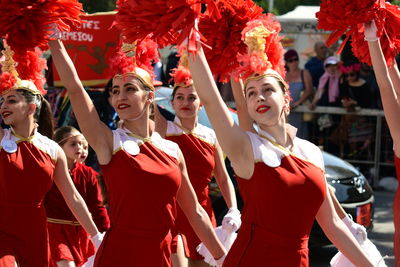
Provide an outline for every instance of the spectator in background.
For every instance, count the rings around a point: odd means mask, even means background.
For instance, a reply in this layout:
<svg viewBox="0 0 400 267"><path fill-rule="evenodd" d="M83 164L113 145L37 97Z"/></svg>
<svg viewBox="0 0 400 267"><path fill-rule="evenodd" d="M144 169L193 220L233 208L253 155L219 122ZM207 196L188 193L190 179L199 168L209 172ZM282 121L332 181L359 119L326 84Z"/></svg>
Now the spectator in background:
<svg viewBox="0 0 400 267"><path fill-rule="evenodd" d="M339 106L339 86L340 72L338 67L339 61L336 57L332 56L326 59L324 63L324 67L325 71L324 74L320 77L318 85L318 89L311 104L309 106L312 111L317 106Z"/></svg>
<svg viewBox="0 0 400 267"><path fill-rule="evenodd" d="M314 49L316 56L312 57L305 65L305 69L307 69L310 73L312 77L313 85L314 88L318 88L318 85L320 77L324 74L325 70L324 69L324 62L327 56L328 49L324 42L320 41L315 43L314 48Z"/></svg>
<svg viewBox="0 0 400 267"><path fill-rule="evenodd" d="M371 102L371 108L374 109L382 109L382 105L380 95L379 88L376 79L375 74L372 68L372 67L367 64L363 63L364 64L361 64L360 74L360 78L361 78L366 81L366 82L371 89L371 96L370 94Z"/></svg>
<svg viewBox="0 0 400 267"><path fill-rule="evenodd" d="M374 132L372 122L368 117L351 114L347 114L341 117L339 127L335 130L335 134L332 135L332 141L337 143L340 147L340 154L350 157L372 157L372 153L369 148L373 140L373 134ZM346 66L342 65L340 68L342 75L340 86L340 97L343 107L349 112L354 112L358 108L372 108L371 87L360 77L361 63L351 63Z"/></svg>
<svg viewBox="0 0 400 267"><path fill-rule="evenodd" d="M319 86L317 91L312 102L309 107L312 111L317 106L340 106L339 91L339 81L341 75L338 66L339 62L338 58L332 56L327 58L324 62L325 72L321 77L319 81ZM331 153L338 153L338 146L333 142L331 142L331 136L340 120L340 117L337 115L325 114L320 114L317 120L318 130L318 139L317 143L323 147L327 151Z"/></svg>
<svg viewBox="0 0 400 267"><path fill-rule="evenodd" d="M290 95L292 99L290 104L291 110L304 103L309 100L313 93L312 84L312 78L308 70L304 70L299 68L299 58L298 54L296 50L290 49L284 54L285 66L287 71L285 79L289 86ZM306 124L303 120L303 114L299 113L291 112L288 118L290 124L298 129L297 134L300 138L307 139L309 135L309 131Z"/></svg>

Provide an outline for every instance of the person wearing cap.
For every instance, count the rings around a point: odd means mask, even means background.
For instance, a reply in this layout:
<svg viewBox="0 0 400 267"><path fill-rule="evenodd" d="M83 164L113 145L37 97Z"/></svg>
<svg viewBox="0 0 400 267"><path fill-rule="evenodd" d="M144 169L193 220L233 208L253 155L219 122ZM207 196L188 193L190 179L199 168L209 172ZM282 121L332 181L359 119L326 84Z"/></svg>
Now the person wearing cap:
<svg viewBox="0 0 400 267"><path fill-rule="evenodd" d="M325 43L321 41L319 41L314 44L314 50L316 55L309 60L305 65L305 69L309 70L310 74L311 74L313 83L313 87L317 89L318 87L320 77L324 74L325 71L324 66L324 62L327 57L328 51L328 49Z"/></svg>
<svg viewBox="0 0 400 267"><path fill-rule="evenodd" d="M111 225L97 254L94 266L98 267L121 266L171 266L171 230L176 212L176 204L179 204L199 237L209 248L216 260L224 256L225 250L217 238L207 214L200 205L189 181L183 156L177 144L164 139L152 129L149 118L151 105L154 99L154 87L149 72L134 64L136 45L122 46L123 52L131 57L131 64L113 77L111 95L111 103L122 122L116 130L111 130L100 120L91 100L83 87L72 62L60 40L54 40L49 43L55 64L62 80L68 90L73 108L82 132L96 153L108 191L109 214Z"/></svg>
<svg viewBox="0 0 400 267"><path fill-rule="evenodd" d="M195 86L213 127L221 147L230 160L237 177L240 191L244 201L244 207L242 211L242 224L237 237L224 262L223 267L240 266L308 266L308 237L315 218L335 245L357 266L375 266L362 251L360 246L336 213L327 190L322 155L320 149L308 141L295 137L295 129L287 124L287 116L290 109L290 97L287 84L277 70L282 71L284 65L277 62L275 66L270 62L279 51L272 49L280 46L271 43L279 42L278 33L266 27L270 22L261 20L248 25L242 32L245 42L249 47L247 55L241 57L244 71L240 72L244 82L244 92L248 114L258 127L251 131L242 130L234 121L220 96L200 43L197 54L189 57L189 66ZM256 67L252 64L256 55L262 64Z"/></svg>
<svg viewBox="0 0 400 267"><path fill-rule="evenodd" d="M304 70L299 68L299 56L296 50L290 48L284 55L286 74L285 79L289 86L290 95L292 99L291 100L290 106L292 110L298 106L303 104L310 99L313 93L312 82L312 78L309 71L305 69ZM288 118L290 124L298 129L297 134L300 137L304 139L308 139L308 127L307 123L303 119L303 113L294 113L290 113Z"/></svg>
<svg viewBox="0 0 400 267"><path fill-rule="evenodd" d="M49 103L43 97L44 92L40 66L33 64L41 61L35 52L28 51L26 55L30 60L18 61L17 70L13 57L13 53L8 47L5 52L6 60L3 64L3 72L0 77L0 112L3 122L10 127L6 129L0 129L0 266L25 266L44 267L49 266L47 222L44 204L44 198L54 182L61 193L66 203L78 221L90 235L97 248L101 241L101 235L98 231L82 198L74 186L68 171L66 157L59 145L50 139L53 130L52 115ZM18 73L21 67L30 72Z"/></svg>
<svg viewBox="0 0 400 267"><path fill-rule="evenodd" d="M372 64L380 91L381 98L384 110L385 118L387 122L393 142L394 158L396 170L397 178L400 179L400 105L399 101L400 95L400 74L396 62L394 62L392 66L388 67L384 54L383 54L381 41L377 34L377 27L374 21L370 21L372 22L365 24L365 39L368 43L369 51L371 58ZM400 266L400 187L398 187L393 203L393 219L395 232L394 233L394 250L396 266Z"/></svg>
<svg viewBox="0 0 400 267"><path fill-rule="evenodd" d="M239 229L241 222L240 213L237 207L235 192L232 182L225 167L223 153L219 145L213 130L205 126L198 123L198 113L201 106L200 100L194 87L190 73L186 66L187 59L187 55L183 52L179 66L171 71L174 82L171 103L176 115L174 121L168 121L158 112L156 112L156 130L161 136L178 144L184 156L190 181L196 193L199 202L207 213L215 228L216 222L211 200L209 196L209 186L212 176L214 176L220 188L229 209L227 214L222 221L222 227L231 233L235 232ZM173 235L174 239L172 249L174 267L181 266L210 266L202 260L205 259L195 249L201 242L186 217L182 210L178 208ZM188 263L185 262L187 257Z"/></svg>
<svg viewBox="0 0 400 267"><path fill-rule="evenodd" d="M338 63L339 65L339 60L336 56L332 56L327 58L324 62L324 66L325 70L324 74L320 77L319 82L318 89L311 104L310 103L309 107L312 111L317 105L322 106L339 106L339 97L340 93L339 88L339 83L341 74L340 73Z"/></svg>

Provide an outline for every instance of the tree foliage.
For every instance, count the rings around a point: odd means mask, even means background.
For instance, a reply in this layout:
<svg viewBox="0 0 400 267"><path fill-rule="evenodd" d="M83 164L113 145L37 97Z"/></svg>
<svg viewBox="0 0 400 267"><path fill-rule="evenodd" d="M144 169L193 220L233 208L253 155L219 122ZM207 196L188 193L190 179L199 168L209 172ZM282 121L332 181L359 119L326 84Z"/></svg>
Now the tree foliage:
<svg viewBox="0 0 400 267"><path fill-rule="evenodd" d="M85 12L89 13L102 12L115 10L116 6L116 0L78 0L83 4L83 8Z"/></svg>

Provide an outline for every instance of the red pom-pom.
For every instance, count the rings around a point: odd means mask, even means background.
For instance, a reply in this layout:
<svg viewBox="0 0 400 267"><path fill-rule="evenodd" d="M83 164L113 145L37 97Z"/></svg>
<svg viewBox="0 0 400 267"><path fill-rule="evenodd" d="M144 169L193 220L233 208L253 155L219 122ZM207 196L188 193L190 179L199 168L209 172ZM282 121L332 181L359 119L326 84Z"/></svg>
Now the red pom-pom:
<svg viewBox="0 0 400 267"><path fill-rule="evenodd" d="M389 3L385 3L385 9L382 9L378 14L380 15L375 18L378 31L378 37L380 34L380 41L383 53L385 57L387 65L390 67L395 63L395 58L397 54L400 49L400 13L397 6L392 5ZM353 53L359 60L359 61L367 64L372 65L368 47L367 41L364 40L364 28L363 24L358 25L358 30L353 33L352 38L352 49Z"/></svg>
<svg viewBox="0 0 400 267"><path fill-rule="evenodd" d="M178 68L176 68L172 69L171 76L173 78L175 86L178 86L187 87L193 84L193 82L191 74L189 70L185 67L181 65L179 65Z"/></svg>
<svg viewBox="0 0 400 267"><path fill-rule="evenodd" d="M333 31L327 41L327 45L330 46L335 42L344 34L348 35L337 52L340 53L349 37L352 36L352 49L353 53L360 61L372 65L367 42L364 39L364 23L375 20L377 28L377 35L380 39L381 44L388 66L392 65L395 57L400 47L400 15L398 7L384 1L364 0L327 0L322 2L320 12L317 13L318 23L318 28Z"/></svg>
<svg viewBox="0 0 400 267"><path fill-rule="evenodd" d="M332 32L327 41L327 45L330 46L334 43L344 34L348 31L351 33L356 30L356 24L362 23L370 21L374 18L374 14L378 11L379 7L375 0L322 0L320 6L320 11L315 14L318 20L318 28Z"/></svg>
<svg viewBox="0 0 400 267"><path fill-rule="evenodd" d="M158 47L157 43L153 41L150 37L146 37L143 41L137 43L136 54L136 63L140 68L144 69L151 74L152 78L154 78L153 64L159 61L160 61Z"/></svg>
<svg viewBox="0 0 400 267"><path fill-rule="evenodd" d="M16 69L21 80L31 80L35 85L42 95L46 94L46 90L43 87L46 81L43 75L43 70L47 68L46 60L41 57L43 51L36 49L32 51L27 51L22 54L14 54L13 58L17 63Z"/></svg>
<svg viewBox="0 0 400 267"><path fill-rule="evenodd" d="M17 81L16 77L10 73L9 72L5 72L0 75L0 95L4 94L2 93L14 87Z"/></svg>
<svg viewBox="0 0 400 267"><path fill-rule="evenodd" d="M0 0L0 36L5 38L11 49L17 53L22 53L27 50L32 50L36 47L40 47L43 51L48 48L47 44L52 27L57 27L62 31L69 31L71 26L77 26L81 23L79 16L82 15L82 5L76 0L11 0Z"/></svg>
<svg viewBox="0 0 400 267"><path fill-rule="evenodd" d="M252 20L257 19L263 16L263 9L251 1L245 0L227 0L216 3L221 14L221 18L216 21L214 17L209 15L206 15L201 18L199 24L199 29L201 33L206 39L205 44L212 48L212 49L204 47L204 51L213 74L222 82L228 82L233 71L239 67L239 63L236 58L236 55L246 53L246 46L241 39L242 37L241 31L246 27L246 23Z"/></svg>
<svg viewBox="0 0 400 267"><path fill-rule="evenodd" d="M153 63L158 62L159 60L159 56L158 47L156 43L147 36L143 41L137 42L135 50L135 55L128 55L122 51L122 41L120 44L119 49L117 49L117 53L114 57L110 59L110 64L111 76L118 74L125 74L130 72L134 72L136 66L145 70L154 78Z"/></svg>
<svg viewBox="0 0 400 267"><path fill-rule="evenodd" d="M236 75L240 76L240 78L244 79L256 73L263 74L266 70L270 68L278 72L283 78L286 72L284 66L283 56L284 52L281 42L282 37L278 35L281 28L280 24L271 13L261 19L259 19L248 22L246 28L242 32L242 39L244 40L247 33L262 25L271 33L265 38L266 43L264 52L268 60L263 59L259 53L250 51L246 54L238 54L238 60L241 66L236 71Z"/></svg>
<svg viewBox="0 0 400 267"><path fill-rule="evenodd" d="M157 42L160 47L164 47L168 45L179 45L187 38L189 38L189 51L194 52L197 50L195 44L197 31L195 28L195 21L201 14L201 3L210 3L208 12L218 15L215 8L215 5L212 0L164 0L146 1L124 0L120 0L116 2L118 12L116 16L115 25L122 33L126 37L128 42L133 42L137 40L143 40L146 36L151 35L153 39Z"/></svg>

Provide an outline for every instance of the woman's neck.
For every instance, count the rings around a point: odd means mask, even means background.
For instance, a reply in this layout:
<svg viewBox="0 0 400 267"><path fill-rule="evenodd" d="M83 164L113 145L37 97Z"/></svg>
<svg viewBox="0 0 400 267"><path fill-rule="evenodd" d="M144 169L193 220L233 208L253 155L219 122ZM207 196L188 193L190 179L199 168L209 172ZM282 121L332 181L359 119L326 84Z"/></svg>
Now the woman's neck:
<svg viewBox="0 0 400 267"><path fill-rule="evenodd" d="M291 149L293 145L292 139L289 136L285 122L281 123L281 122L274 126L259 125L260 128L272 136L278 144L286 148Z"/></svg>
<svg viewBox="0 0 400 267"><path fill-rule="evenodd" d="M34 134L34 130L37 128L37 124L32 121L27 122L29 123L18 124L16 125L12 125L12 129L13 133L23 138L27 138L33 135Z"/></svg>
<svg viewBox="0 0 400 267"><path fill-rule="evenodd" d="M182 118L178 117L180 121L182 127L187 130L191 131L196 127L197 123L197 116L189 118Z"/></svg>
<svg viewBox="0 0 400 267"><path fill-rule="evenodd" d="M134 134L139 136L143 138L149 138L152 132L152 130L150 126L150 121L147 115L144 115L143 117L137 120L133 121L125 120L123 123L123 127L124 127Z"/></svg>

